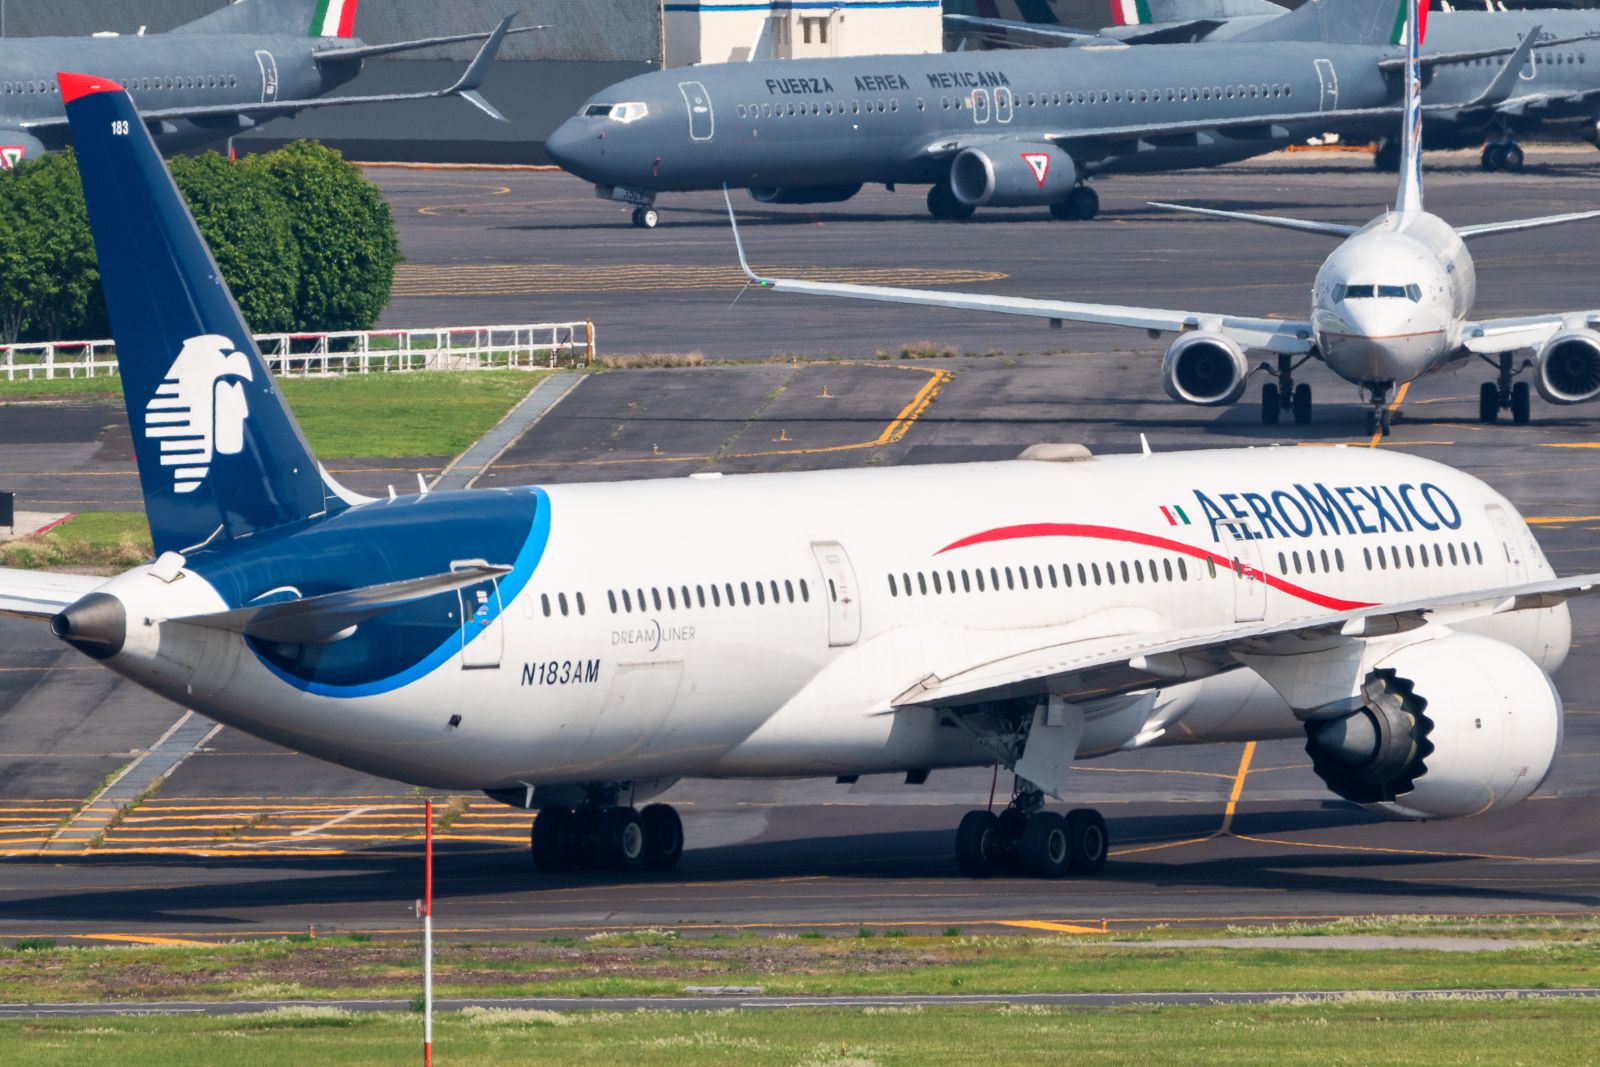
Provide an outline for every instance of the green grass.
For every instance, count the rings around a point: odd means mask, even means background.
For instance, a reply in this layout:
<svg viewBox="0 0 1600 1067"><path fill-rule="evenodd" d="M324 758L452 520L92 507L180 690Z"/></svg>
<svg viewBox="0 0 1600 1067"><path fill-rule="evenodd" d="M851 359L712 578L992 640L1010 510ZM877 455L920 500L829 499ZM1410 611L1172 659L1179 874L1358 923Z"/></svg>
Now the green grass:
<svg viewBox="0 0 1600 1067"><path fill-rule="evenodd" d="M410 456L453 456L464 450L505 415L547 371L486 371L390 373L324 378L279 378L280 386L315 452L326 458L376 458ZM122 400L120 378L108 377L7 382L0 378L0 400Z"/></svg>
<svg viewBox="0 0 1600 1067"><path fill-rule="evenodd" d="M554 1013L508 1009L442 1014L436 1019L434 1046L437 1062L462 1067L530 1063L551 1067L590 1067L594 1064L821 1067L1011 1065L1224 1063L1246 1067L1343 1064L1362 1065L1523 1064L1557 1067L1592 1063L1600 1031L1600 1006L1589 1001L1449 1000L1411 1003L1359 1000L1335 1004L1111 1009L1091 1011L1004 1007L681 1013ZM230 1062L255 1066L400 1064L420 1058L421 1020L413 1014L356 1015L329 1009L284 1009L277 1012L228 1017L56 1018L0 1022L0 1046L9 1050L8 1060L37 1067L91 1063L196 1065Z"/></svg>
<svg viewBox="0 0 1600 1067"><path fill-rule="evenodd" d="M34 569L57 567L91 568L111 573L142 563L152 556L151 538L144 513L86 511L42 535L0 544L0 566Z"/></svg>
<svg viewBox="0 0 1600 1067"><path fill-rule="evenodd" d="M1162 946L1112 942L1103 937L961 936L679 937L672 932L607 933L576 941L537 941L496 944L443 943L435 951L435 980L438 996L599 995L677 995L688 985L760 986L769 994L1024 993L1036 992L1397 990L1401 989L1573 988L1600 985L1600 939L1585 928L1521 928L1503 934L1531 943L1499 951L1449 953L1411 949L1230 948L1205 944ZM255 941L194 948L84 946L22 952L0 950L0 1002L154 999L329 999L345 996L409 997L421 986L421 964L415 943L396 940L356 942L346 937L310 941Z"/></svg>

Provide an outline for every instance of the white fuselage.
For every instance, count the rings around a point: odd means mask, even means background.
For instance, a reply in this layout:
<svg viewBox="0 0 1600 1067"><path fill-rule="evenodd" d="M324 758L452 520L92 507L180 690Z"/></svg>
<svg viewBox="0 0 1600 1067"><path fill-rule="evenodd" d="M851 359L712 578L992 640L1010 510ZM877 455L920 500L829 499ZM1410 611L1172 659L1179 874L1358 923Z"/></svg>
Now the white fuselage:
<svg viewBox="0 0 1600 1067"><path fill-rule="evenodd" d="M1424 211L1406 215L1391 212L1377 218L1344 241L1323 263L1315 279L1311 320L1318 349L1328 366L1345 379L1358 383L1407 383L1451 360L1459 351L1463 322L1475 301L1475 269L1461 237L1444 221Z"/></svg>
<svg viewBox="0 0 1600 1067"><path fill-rule="evenodd" d="M315 692L283 683L237 635L159 620L224 608L214 589L193 573L173 582L140 567L104 587L126 603L129 637L109 666L218 720L329 760L417 784L465 789L686 776L808 776L992 763L995 756L929 708L894 709L895 698L929 675L944 677L1010 655L1071 641L1316 616L1375 602L1396 602L1550 576L1550 568L1512 505L1477 479L1422 458L1366 450L1269 449L681 479L496 491L545 493L550 536L530 580L495 622L433 670L383 691ZM1302 735L1302 725L1257 675L1244 671L1104 701L1075 694L1089 717L1080 757L1160 740L1164 744ZM1565 607L1500 614L1466 628L1513 643L1550 671L1565 657L1571 631ZM424 508L415 496L361 505L368 508Z"/></svg>

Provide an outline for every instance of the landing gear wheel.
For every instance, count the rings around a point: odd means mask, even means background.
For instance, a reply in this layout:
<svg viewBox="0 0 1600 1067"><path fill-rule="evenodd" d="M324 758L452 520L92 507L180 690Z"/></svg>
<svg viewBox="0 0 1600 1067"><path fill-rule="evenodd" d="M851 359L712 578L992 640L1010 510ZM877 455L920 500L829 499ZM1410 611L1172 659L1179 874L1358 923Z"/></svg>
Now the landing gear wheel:
<svg viewBox="0 0 1600 1067"><path fill-rule="evenodd" d="M632 214L632 222L635 227L646 229L655 229L659 222L659 215L656 209L650 206L640 206L635 208Z"/></svg>
<svg viewBox="0 0 1600 1067"><path fill-rule="evenodd" d="M1484 171L1491 172L1502 169L1506 163L1506 153L1505 146L1497 143L1489 143L1483 148L1480 160L1481 167Z"/></svg>
<svg viewBox="0 0 1600 1067"><path fill-rule="evenodd" d="M1525 381L1519 381L1514 384L1511 391L1510 406L1513 423L1523 426L1529 422L1531 414L1531 392L1529 384Z"/></svg>
<svg viewBox="0 0 1600 1067"><path fill-rule="evenodd" d="M957 199L948 186L943 184L935 184L930 188L927 198L928 211L936 218L948 220L963 220L971 218L975 214L976 208Z"/></svg>
<svg viewBox="0 0 1600 1067"><path fill-rule="evenodd" d="M1498 420L1500 408L1498 387L1494 383L1485 382L1480 385L1479 410L1479 417L1481 422L1488 424L1494 423Z"/></svg>
<svg viewBox="0 0 1600 1067"><path fill-rule="evenodd" d="M645 852L645 835L639 815L632 807L606 808L600 813L594 841L593 857L597 868L621 871L635 870L642 866Z"/></svg>
<svg viewBox="0 0 1600 1067"><path fill-rule="evenodd" d="M1377 170L1388 173L1393 173L1398 171L1400 163L1401 152L1400 145L1394 141L1385 140L1379 144L1374 154L1374 165Z"/></svg>
<svg viewBox="0 0 1600 1067"><path fill-rule="evenodd" d="M1312 422L1312 392L1309 384L1301 383L1296 386L1293 392L1292 407L1294 422L1298 425L1305 425Z"/></svg>
<svg viewBox="0 0 1600 1067"><path fill-rule="evenodd" d="M1382 436L1387 437L1391 435L1391 425L1393 413L1390 408L1385 407L1379 413L1379 425Z"/></svg>
<svg viewBox="0 0 1600 1067"><path fill-rule="evenodd" d="M999 870L1008 873L1020 873L1025 869L1020 845L1025 829L1027 816L1015 808L1008 807L997 816L997 834L995 842L996 864Z"/></svg>
<svg viewBox="0 0 1600 1067"><path fill-rule="evenodd" d="M1523 167L1525 158L1523 150L1514 143L1503 146L1500 161L1500 169L1512 172L1520 172Z"/></svg>
<svg viewBox="0 0 1600 1067"><path fill-rule="evenodd" d="M1040 811L1028 817L1024 827L1020 850L1025 872L1034 877L1059 878L1067 873L1071 856L1070 839L1066 820L1056 812Z"/></svg>
<svg viewBox="0 0 1600 1067"><path fill-rule="evenodd" d="M643 867L653 870L668 870L674 868L681 858L684 842L681 819L673 807L665 804L654 804L646 807L639 813L644 836Z"/></svg>
<svg viewBox="0 0 1600 1067"><path fill-rule="evenodd" d="M1065 202L1072 214L1072 218L1082 221L1091 220L1097 216L1099 209L1099 198L1097 193L1087 185L1079 185L1074 188L1067 198Z"/></svg>
<svg viewBox="0 0 1600 1067"><path fill-rule="evenodd" d="M957 864L963 874L973 878L991 878L1000 868L998 860L1000 827L999 818L989 811L971 811L964 816L957 829L955 849Z"/></svg>
<svg viewBox="0 0 1600 1067"><path fill-rule="evenodd" d="M570 869L574 864L570 849L563 841L563 832L570 824L573 813L571 809L559 807L546 807L539 810L530 830L532 860L539 871L547 873L554 873Z"/></svg>
<svg viewBox="0 0 1600 1067"><path fill-rule="evenodd" d="M1107 861L1109 850L1109 834L1103 817L1093 809L1075 809L1066 814L1065 823L1070 849L1068 865L1071 873L1079 875L1095 875L1103 871Z"/></svg>
<svg viewBox="0 0 1600 1067"><path fill-rule="evenodd" d="M1378 430L1378 416L1376 411L1372 409L1368 409L1366 413L1365 422L1365 431L1367 435L1375 434Z"/></svg>
<svg viewBox="0 0 1600 1067"><path fill-rule="evenodd" d="M1280 391L1278 386L1274 383L1267 383L1262 386L1261 401L1261 421L1267 425L1275 425L1280 421L1281 410Z"/></svg>

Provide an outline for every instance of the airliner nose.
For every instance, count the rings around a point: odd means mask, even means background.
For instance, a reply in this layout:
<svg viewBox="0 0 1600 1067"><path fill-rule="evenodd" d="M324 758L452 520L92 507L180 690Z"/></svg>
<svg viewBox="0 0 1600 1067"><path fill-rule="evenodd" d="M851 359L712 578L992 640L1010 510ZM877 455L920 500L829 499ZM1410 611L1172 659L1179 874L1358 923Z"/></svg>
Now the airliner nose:
<svg viewBox="0 0 1600 1067"><path fill-rule="evenodd" d="M545 143L545 150L550 159L562 168L575 173L581 173L582 168L592 159L593 150L590 146L596 143L600 135L587 128L587 124L576 118L570 118L550 134Z"/></svg>
<svg viewBox="0 0 1600 1067"><path fill-rule="evenodd" d="M123 648L126 638L126 611L121 599L107 593L96 592L86 595L50 619L50 627L55 636L93 658L108 659L117 655Z"/></svg>

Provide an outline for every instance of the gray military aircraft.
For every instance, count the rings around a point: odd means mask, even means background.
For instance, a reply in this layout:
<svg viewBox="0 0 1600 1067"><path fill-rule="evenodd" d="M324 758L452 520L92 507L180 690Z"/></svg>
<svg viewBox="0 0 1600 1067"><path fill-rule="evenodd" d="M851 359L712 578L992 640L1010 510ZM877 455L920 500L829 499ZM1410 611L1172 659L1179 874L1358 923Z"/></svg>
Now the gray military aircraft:
<svg viewBox="0 0 1600 1067"><path fill-rule="evenodd" d="M1334 128L1370 135L1396 115L1404 59L1390 45L1402 24L1399 0L1309 0L1304 6L1228 41L1200 46L1162 44L718 64L650 73L619 83L599 94L549 137L546 151L564 168L596 184L600 196L635 204L634 224L649 229L659 220L653 203L659 192L744 187L763 203L821 203L847 200L865 183L929 183L928 208L936 218L967 219L980 207L1048 206L1057 219L1088 219L1097 214L1099 197L1084 182L1087 177L1118 171L1154 171L1225 163L1265 153ZM1423 62L1430 68L1513 52L1509 47L1462 56L1434 55ZM1449 107L1458 110L1493 103L1481 92Z"/></svg>
<svg viewBox="0 0 1600 1067"><path fill-rule="evenodd" d="M0 169L10 168L27 156L65 147L70 131L55 75L61 69L101 70L128 88L163 151L179 151L218 142L268 120L311 108L453 96L461 96L497 120L503 117L478 93L503 38L511 31L509 16L493 31L369 46L352 35L358 0L241 0L167 33L135 36L0 38ZM445 89L421 93L321 98L357 75L366 57L483 38L488 40L460 80Z"/></svg>

